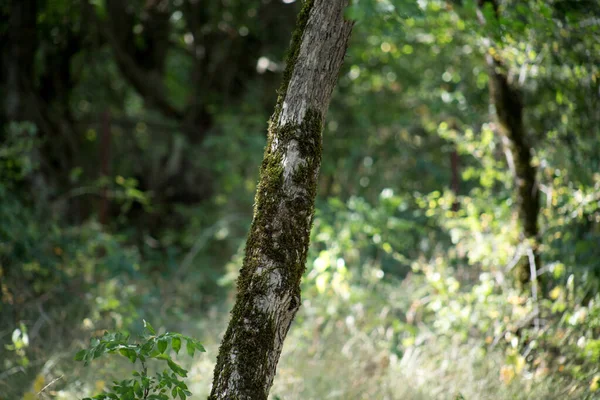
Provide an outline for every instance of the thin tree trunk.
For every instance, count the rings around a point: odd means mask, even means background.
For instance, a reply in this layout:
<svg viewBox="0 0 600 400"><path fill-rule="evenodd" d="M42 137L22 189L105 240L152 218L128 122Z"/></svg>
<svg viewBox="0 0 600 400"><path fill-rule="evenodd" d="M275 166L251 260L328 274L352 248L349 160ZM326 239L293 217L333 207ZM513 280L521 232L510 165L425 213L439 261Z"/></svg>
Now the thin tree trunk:
<svg viewBox="0 0 600 400"><path fill-rule="evenodd" d="M451 187L455 197L455 199L452 205L452 212L458 212L460 208L460 204L458 199L460 187L460 173L459 156L455 147L451 152L450 156L451 172Z"/></svg>
<svg viewBox="0 0 600 400"><path fill-rule="evenodd" d="M266 399L274 378L284 340L301 302L300 283L304 270L314 209L317 181L321 158L322 125L343 59L353 24L342 17L348 0L307 0L299 16L288 57L287 64L275 111L269 123L268 141L265 150L255 202L254 217L246 245L246 252L239 278L237 297L229 325L220 348L215 369L211 400L249 399L256 400Z"/></svg>
<svg viewBox="0 0 600 400"><path fill-rule="evenodd" d="M103 179L108 180L110 175L111 153L111 119L110 112L107 108L102 117L102 137L100 145L100 156L101 164L100 175ZM108 186L108 181L104 181L103 186L99 211L99 222L103 225L107 225L109 221L109 209Z"/></svg>
<svg viewBox="0 0 600 400"><path fill-rule="evenodd" d="M505 68L500 58L489 53L485 57L489 70L489 82L490 102L494 107L499 132L502 136L504 145L507 149L507 158L512 167L516 189L516 199L518 215L524 239L530 241L533 249L536 268L540 269L540 262L537 242L539 230L538 225L538 218L540 210L539 199L539 193L536 181L536 170L532 163L532 148L528 143L523 119L524 109L520 90L509 81ZM532 278L529 263L521 263L517 272L518 278L523 284ZM479 0L480 7L490 3L497 18L498 16L498 3L494 0ZM480 12L479 17L481 22L485 25L485 19Z"/></svg>
<svg viewBox="0 0 600 400"><path fill-rule="evenodd" d="M8 30L3 38L8 43L3 43L5 50L1 66L5 75L0 81L0 85L4 87L5 92L3 96L5 118L7 122L31 120L28 110L31 105L32 82L34 78L33 67L37 43L36 17L39 3L35 0L14 0L9 4L10 16L7 22Z"/></svg>

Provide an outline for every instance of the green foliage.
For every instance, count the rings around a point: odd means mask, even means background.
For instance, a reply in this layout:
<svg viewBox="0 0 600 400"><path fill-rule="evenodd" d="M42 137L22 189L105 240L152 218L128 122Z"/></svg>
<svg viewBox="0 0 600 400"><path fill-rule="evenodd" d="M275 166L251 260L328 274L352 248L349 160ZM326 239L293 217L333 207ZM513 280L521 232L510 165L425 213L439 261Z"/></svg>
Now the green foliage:
<svg viewBox="0 0 600 400"><path fill-rule="evenodd" d="M6 129L6 137L0 150L0 180L3 185L9 185L21 181L26 177L32 174L39 166L39 161L36 156L36 152L40 144L40 140L38 135L36 126L32 123L26 122L18 123L13 121Z"/></svg>
<svg viewBox="0 0 600 400"><path fill-rule="evenodd" d="M159 335L150 324L144 320L144 333L138 342L131 343L128 335L120 333L111 333L105 332L101 338L92 338L88 349L79 351L75 357L75 361L83 361L85 365L105 354L118 354L126 358L134 364L139 361L139 369L132 372L133 378L119 381L115 381L110 391L92 397L92 399L102 400L109 399L131 400L142 399L166 400L170 398L183 400L192 395L187 386L180 378L186 378L188 372L172 359L169 353L169 348L178 355L184 340L186 344L186 351L189 356L193 357L196 350L205 352L204 347L196 340L178 333L167 332ZM149 360L163 361L167 363L168 368L156 373L156 377L149 376L148 369Z"/></svg>
<svg viewBox="0 0 600 400"><path fill-rule="evenodd" d="M51 199L45 184L46 177L39 160L43 143L38 137L38 130L30 123L12 123L5 133L7 139L0 148L0 242L0 318L7 323L2 326L1 358L0 367L4 371L18 371L17 376L5 375L13 383L3 391L8 396L18 397L18 390L24 389L30 378L37 375L40 365L39 358L70 345L74 337L93 326L92 321L128 327L138 315L138 309L143 300L135 296L141 294L134 278L140 272L142 257L138 249L126 243L123 238L105 231L98 223L92 220L78 226L69 226L55 211L64 206L65 197ZM123 193L123 199L129 198L131 194Z"/></svg>

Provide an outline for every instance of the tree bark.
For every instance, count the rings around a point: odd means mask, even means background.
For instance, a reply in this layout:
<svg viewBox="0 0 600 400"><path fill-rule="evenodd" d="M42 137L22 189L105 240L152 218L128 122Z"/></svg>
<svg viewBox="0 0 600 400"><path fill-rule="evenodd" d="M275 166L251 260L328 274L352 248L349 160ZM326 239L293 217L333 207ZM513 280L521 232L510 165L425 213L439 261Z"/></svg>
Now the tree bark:
<svg viewBox="0 0 600 400"><path fill-rule="evenodd" d="M300 281L304 271L314 210L317 181L321 158L322 125L343 59L353 24L342 17L348 0L307 0L300 13L288 56L287 65L275 110L269 124L268 137L255 202L254 217L247 241L245 256L237 284L238 294L229 325L220 347L210 400L235 399L266 400L274 378L283 343L295 315L300 306Z"/></svg>
<svg viewBox="0 0 600 400"><path fill-rule="evenodd" d="M521 91L509 81L506 70L500 58L489 53L485 57L489 70L489 84L490 102L494 107L498 130L503 139L503 143L507 150L507 157L512 167L516 189L516 200L518 217L521 225L523 239L531 241L536 267L541 268L537 243L539 230L538 223L538 218L540 210L539 199L539 193L536 181L536 169L532 162L532 149L528 142L523 119L524 109ZM532 278L529 263L521 263L517 272L517 277L523 284ZM489 3L497 18L499 10L497 2L493 0L479 0L480 8ZM485 24L485 17L480 13L480 21Z"/></svg>

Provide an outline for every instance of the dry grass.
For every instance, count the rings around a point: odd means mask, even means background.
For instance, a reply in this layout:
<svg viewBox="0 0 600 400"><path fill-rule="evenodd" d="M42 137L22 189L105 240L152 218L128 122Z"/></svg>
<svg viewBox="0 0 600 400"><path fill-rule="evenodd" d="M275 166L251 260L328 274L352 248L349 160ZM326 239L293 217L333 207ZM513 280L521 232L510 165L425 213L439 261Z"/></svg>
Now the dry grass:
<svg viewBox="0 0 600 400"><path fill-rule="evenodd" d="M270 399L293 400L322 400L326 399L361 400L429 399L452 400L460 393L468 400L530 400L577 399L582 397L576 393L568 393L568 382L554 382L547 376L536 379L526 376L516 377L509 385L502 381L500 371L503 357L501 353L482 354L481 343L438 340L432 337L416 346L404 348L401 356L391 352L393 332L370 321L366 326L371 326L369 331L359 328L353 318L331 314L324 323L324 310L307 310L303 308L286 341ZM226 315L217 315L203 321L180 324L177 330L199 337L209 352L196 357L192 362L182 355L183 365L191 370L188 385L193 393L192 399L206 399L209 393L214 364L220 340L226 321ZM75 400L89 394L100 380L110 381L109 375L124 377L132 367L126 363L102 362L89 367L75 370L65 376L66 386L59 393L58 399Z"/></svg>

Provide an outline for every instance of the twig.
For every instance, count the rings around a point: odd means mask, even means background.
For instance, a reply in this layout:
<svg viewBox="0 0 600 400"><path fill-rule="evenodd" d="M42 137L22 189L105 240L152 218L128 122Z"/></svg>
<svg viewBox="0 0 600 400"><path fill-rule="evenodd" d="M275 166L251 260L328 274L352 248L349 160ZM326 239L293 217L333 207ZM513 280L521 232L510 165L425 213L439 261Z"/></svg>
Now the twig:
<svg viewBox="0 0 600 400"><path fill-rule="evenodd" d="M553 262L537 270L537 275L538 277L542 275L551 271L553 267L554 267L558 264L557 262Z"/></svg>
<svg viewBox="0 0 600 400"><path fill-rule="evenodd" d="M520 259L522 255L522 247L523 246L519 245L512 260L510 262L506 267L506 271L511 271L516 265Z"/></svg>
<svg viewBox="0 0 600 400"><path fill-rule="evenodd" d="M527 315L515 324L516 329L515 330L522 328L527 325L530 321L537 318L539 314L539 309L534 310L534 311ZM489 348L492 349L497 345L500 340L500 339L506 335L506 333L510 331L509 329L505 329L501 334L495 336L495 337Z"/></svg>
<svg viewBox="0 0 600 400"><path fill-rule="evenodd" d="M52 385L56 382L64 377L64 375L59 376L61 377L56 378L43 387L37 394L38 397L43 392L48 388L48 387Z"/></svg>
<svg viewBox="0 0 600 400"><path fill-rule="evenodd" d="M536 269L535 256L530 246L527 250L527 254L529 259L530 271L530 278L532 286L532 296L534 303L534 309L535 313L539 315L538 294L537 267ZM539 318L536 317L534 320L534 323L536 331L539 330Z"/></svg>
<svg viewBox="0 0 600 400"><path fill-rule="evenodd" d="M47 315L42 306L43 302L38 302L37 307L38 305L38 310L40 314L40 316L33 327L30 332L30 339L32 339L36 338L40 330L43 326L45 323L52 324L52 319Z"/></svg>

